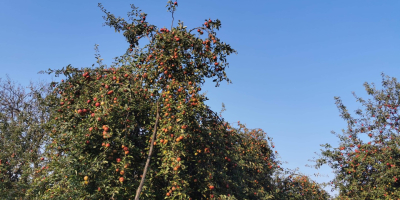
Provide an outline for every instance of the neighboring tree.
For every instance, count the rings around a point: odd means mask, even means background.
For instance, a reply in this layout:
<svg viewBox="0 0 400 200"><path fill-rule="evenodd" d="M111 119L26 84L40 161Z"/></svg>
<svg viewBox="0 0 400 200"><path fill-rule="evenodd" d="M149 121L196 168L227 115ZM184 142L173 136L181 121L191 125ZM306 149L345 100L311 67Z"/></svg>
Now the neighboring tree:
<svg viewBox="0 0 400 200"><path fill-rule="evenodd" d="M206 97L199 92L206 78L214 78L217 87L221 81L229 81L225 72L227 55L236 51L217 37L215 31L222 25L219 20L206 20L203 26L189 30L180 21L177 27L159 29L146 21L146 15L133 6L129 17L133 23L128 23L122 18L116 18L99 5L106 15L106 25L114 27L116 31L123 31L130 45L126 54L122 56L109 68L102 64L100 56L97 56L99 67L79 69L68 66L62 69L48 72L66 76L64 81L52 84L54 95L49 96L51 121L49 121L51 144L46 145L46 153L49 160L45 168L37 173L33 186L28 192L29 198L38 199L143 199L264 199L273 197L272 173L279 167L263 130L234 129L205 105ZM142 48L138 47L140 38L149 38L148 44ZM168 8L173 14L178 3L169 1Z"/></svg>
<svg viewBox="0 0 400 200"><path fill-rule="evenodd" d="M48 135L45 131L45 125L49 117L44 98L48 95L49 90L44 83L35 84L31 83L27 89L13 82L8 77L4 81L0 79L0 141L1 145L0 152L0 195L2 199L6 199L23 198L26 191L30 188L30 184L33 178L33 169L40 168L42 162L40 159L43 152L41 148L45 144Z"/></svg>
<svg viewBox="0 0 400 200"><path fill-rule="evenodd" d="M308 176L291 172L286 176L277 176L274 180L277 190L275 196L276 199L300 200L305 200L318 199L325 200L330 199L330 195L323 189L324 185L317 183L309 178Z"/></svg>
<svg viewBox="0 0 400 200"><path fill-rule="evenodd" d="M261 129L249 129L238 121L239 128L233 128L229 125L227 126L229 131L234 138L233 148L235 164L239 170L237 175L233 184L238 186L235 188L240 191L236 193L242 192L244 194L237 199L272 199L274 195L274 187L272 177L273 173L280 168L280 161L277 160L271 148L273 146L272 139L266 135L266 133Z"/></svg>
<svg viewBox="0 0 400 200"><path fill-rule="evenodd" d="M341 142L340 147L333 147L329 144L323 145L326 149L322 151L322 157L317 160L317 168L324 164L329 164L334 170L336 177L331 183L334 188L339 189L339 195L338 199L396 199L400 198L399 181L400 152L399 145L399 118L398 107L400 103L400 85L395 78L391 78L382 74L382 80L383 89L380 90L376 89L374 84L364 84L367 93L373 97L367 101L357 96L353 93L355 97L365 108L355 110L357 118L351 116L339 97L335 97L336 103L343 119L347 121L348 126L346 130L343 130L343 134L336 134Z"/></svg>

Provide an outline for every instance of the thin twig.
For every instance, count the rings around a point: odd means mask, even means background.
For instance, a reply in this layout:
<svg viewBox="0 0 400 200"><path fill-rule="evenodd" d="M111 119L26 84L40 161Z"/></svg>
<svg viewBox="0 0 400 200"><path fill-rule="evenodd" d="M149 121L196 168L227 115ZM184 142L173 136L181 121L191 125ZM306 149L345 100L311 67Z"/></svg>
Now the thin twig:
<svg viewBox="0 0 400 200"><path fill-rule="evenodd" d="M171 31L173 27L174 18L173 13L174 15L174 11L170 12L172 13L172 18Z"/></svg>

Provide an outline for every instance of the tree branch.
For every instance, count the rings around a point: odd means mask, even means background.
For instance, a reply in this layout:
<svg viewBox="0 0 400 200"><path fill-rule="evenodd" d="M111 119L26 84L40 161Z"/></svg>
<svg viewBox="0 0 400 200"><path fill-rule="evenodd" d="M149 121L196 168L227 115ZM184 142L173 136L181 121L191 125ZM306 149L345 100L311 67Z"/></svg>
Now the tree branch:
<svg viewBox="0 0 400 200"><path fill-rule="evenodd" d="M157 127L159 119L159 105L157 101L157 108L156 121L154 127L153 134L151 140L151 144L148 156L141 181L136 193L135 198L135 200L139 200L140 194L142 190L142 188L144 184L146 174L149 167L151 156L153 150L155 137L156 135Z"/></svg>

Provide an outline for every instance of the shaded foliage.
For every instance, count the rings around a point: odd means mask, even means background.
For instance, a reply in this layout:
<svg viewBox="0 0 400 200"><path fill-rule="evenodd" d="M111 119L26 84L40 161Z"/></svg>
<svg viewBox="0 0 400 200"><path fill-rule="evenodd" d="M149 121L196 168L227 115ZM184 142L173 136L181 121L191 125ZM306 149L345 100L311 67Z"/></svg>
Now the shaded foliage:
<svg viewBox="0 0 400 200"><path fill-rule="evenodd" d="M48 135L45 131L45 125L49 118L48 109L44 98L48 95L49 91L45 84L41 83L35 84L31 83L27 89L14 83L8 76L6 80L0 80L0 141L1 145L0 154L0 193L2 197L9 199L19 197L24 197L26 191L30 186L31 181L33 178L33 169L40 168L43 162L39 159L44 151L40 148L47 142Z"/></svg>

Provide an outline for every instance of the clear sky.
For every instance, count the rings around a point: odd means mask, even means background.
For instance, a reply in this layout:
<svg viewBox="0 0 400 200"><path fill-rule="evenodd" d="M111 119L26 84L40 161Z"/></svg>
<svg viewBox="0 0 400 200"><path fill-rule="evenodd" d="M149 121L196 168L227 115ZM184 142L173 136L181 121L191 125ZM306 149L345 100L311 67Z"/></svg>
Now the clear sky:
<svg viewBox="0 0 400 200"><path fill-rule="evenodd" d="M336 145L339 140L329 132L333 131L340 132L346 125L335 106L333 96L340 96L351 111L360 108L350 92L354 91L361 96L366 96L363 86L363 82L375 82L380 89L382 71L389 76L398 77L400 70L400 1L340 0L333 1L303 0L282 1L268 0L239 1L231 0L204 0L198 1L180 0L178 9L175 15L175 24L179 18L190 28L199 26L207 19L220 19L223 24L218 36L238 51L238 55L231 55L228 59L232 66L226 71L233 83L229 85L224 83L216 89L210 79L203 91L208 91L209 104L214 111L220 112L222 101L227 109L223 114L224 119L233 124L239 121L246 123L249 128L261 128L274 138L275 146L282 160L289 162L282 167L293 168L299 167L300 171L308 175L319 173L329 177L313 178L319 182L327 181L333 178L330 167L325 167L319 170L304 166L313 163L308 161L317 155L313 152L320 152L320 144L329 143ZM69 64L75 67L89 67L95 62L93 45L98 44L105 64L112 64L113 58L123 54L128 46L122 33L115 33L113 29L103 26L103 14L97 6L99 1L85 0L51 1L15 0L13 1L0 1L0 77L5 78L7 73L14 80L24 85L30 81L51 80L52 76L36 74L38 71L50 68L60 68ZM147 21L160 27L170 27L171 15L165 10L166 0L138 1L115 0L101 2L108 11L125 18L132 2L148 14Z"/></svg>

